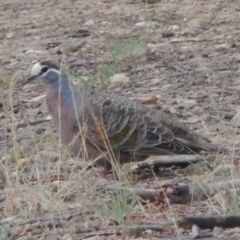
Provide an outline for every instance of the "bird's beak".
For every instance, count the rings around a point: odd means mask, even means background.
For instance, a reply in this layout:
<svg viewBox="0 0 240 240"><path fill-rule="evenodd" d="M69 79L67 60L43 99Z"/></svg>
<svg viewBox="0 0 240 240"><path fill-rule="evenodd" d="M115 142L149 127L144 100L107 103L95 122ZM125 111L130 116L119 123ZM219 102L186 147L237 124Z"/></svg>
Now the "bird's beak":
<svg viewBox="0 0 240 240"><path fill-rule="evenodd" d="M22 87L23 86L34 80L39 76L37 75L30 75L29 77L25 79L22 83Z"/></svg>

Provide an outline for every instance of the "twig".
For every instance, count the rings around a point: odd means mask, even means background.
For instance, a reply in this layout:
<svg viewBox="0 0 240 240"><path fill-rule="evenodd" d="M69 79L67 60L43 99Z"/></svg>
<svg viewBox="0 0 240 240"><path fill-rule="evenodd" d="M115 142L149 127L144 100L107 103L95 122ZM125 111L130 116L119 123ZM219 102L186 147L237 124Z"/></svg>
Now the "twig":
<svg viewBox="0 0 240 240"><path fill-rule="evenodd" d="M150 165L156 165L159 167L170 167L175 166L186 167L190 165L198 162L204 159L203 158L203 157L199 155L195 154L197 155L164 155L162 156L158 159L148 159L144 161L137 163L139 167L140 166L145 164Z"/></svg>
<svg viewBox="0 0 240 240"><path fill-rule="evenodd" d="M142 180L151 178L156 177L163 179L170 179L176 177L177 175L175 171L171 169L162 169L157 166L153 166L153 168L151 168L148 166L141 165L141 166L137 168L137 169L133 171L133 175L136 176L136 180Z"/></svg>
<svg viewBox="0 0 240 240"><path fill-rule="evenodd" d="M161 189L151 189L133 188L129 188L113 186L107 186L103 188L98 189L100 190L104 189L105 190L123 191L127 191L131 194L129 195L136 195L140 197L143 201L155 202L157 197L158 197L161 191Z"/></svg>
<svg viewBox="0 0 240 240"><path fill-rule="evenodd" d="M45 122L49 122L52 120L50 119L41 119L43 120L39 120L32 122L22 123L17 125L16 128L24 128L30 125L30 126L34 126Z"/></svg>
<svg viewBox="0 0 240 240"><path fill-rule="evenodd" d="M171 43L187 42L201 42L210 41L214 41L218 39L208 39L192 38L173 38L175 39L171 39L170 42Z"/></svg>
<svg viewBox="0 0 240 240"><path fill-rule="evenodd" d="M68 220L73 217L76 216L80 216L84 214L85 212L74 209L63 213L61 213L45 214L45 215L30 219L27 220L19 224L20 225L30 224L34 224L39 222L41 223L46 222L53 221Z"/></svg>
<svg viewBox="0 0 240 240"><path fill-rule="evenodd" d="M208 116L217 120L226 125L228 125L234 127L238 127L240 126L229 122L227 122L215 116L209 114Z"/></svg>
<svg viewBox="0 0 240 240"><path fill-rule="evenodd" d="M235 215L230 214L226 215L205 215L195 216L197 215L184 217L182 219L177 221L179 227L186 229L190 229L192 225L196 225L202 229L213 229L214 227L229 228L240 227L240 215Z"/></svg>
<svg viewBox="0 0 240 240"><path fill-rule="evenodd" d="M197 182L191 185L189 185L179 186L173 189L173 190L166 193L166 196L170 199L171 203L187 203L195 200L205 200L210 196L211 196L216 193L223 190L235 189L240 187L240 179L234 179L236 180L232 180L223 182L208 184L204 184L200 182Z"/></svg>
<svg viewBox="0 0 240 240"><path fill-rule="evenodd" d="M150 230L158 232L162 232L163 230L163 224L137 224L139 225L125 226L109 226L105 227L87 228L80 228L76 230L75 234L77 234L79 238L80 236L85 238L95 236L103 236L116 234L120 235L121 234L125 231L129 231L129 235L138 235L138 236L142 234L142 231Z"/></svg>
<svg viewBox="0 0 240 240"><path fill-rule="evenodd" d="M235 180L231 180L227 182L214 183L209 185L198 182L192 184L181 186L174 187L174 184L167 186L162 186L165 188L153 189L131 188L120 187L114 186L109 186L98 189L100 190L104 189L105 190L124 191L128 191L132 195L137 195L140 199L144 201L154 202L160 197L161 199L161 193L164 191L167 197L170 201L172 203L184 204L189 202L194 201L206 200L208 197L213 195L221 190L227 190L229 191L234 188L235 189L240 187L240 178Z"/></svg>

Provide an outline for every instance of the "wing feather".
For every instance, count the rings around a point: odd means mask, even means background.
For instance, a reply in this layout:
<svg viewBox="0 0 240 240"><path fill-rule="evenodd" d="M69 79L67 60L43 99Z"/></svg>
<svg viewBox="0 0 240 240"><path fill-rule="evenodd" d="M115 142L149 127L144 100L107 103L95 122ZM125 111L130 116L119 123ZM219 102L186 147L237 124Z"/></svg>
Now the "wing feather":
<svg viewBox="0 0 240 240"><path fill-rule="evenodd" d="M207 150L215 147L210 142L210 141L190 131L181 123L172 119L166 114L163 112L135 102L123 97L110 96L109 94L96 92L86 99L87 104L85 103L81 106L82 110L78 112L80 120L83 113L89 127L88 136L89 140L94 140L95 143L104 148L105 141L103 141L102 137L91 129L100 129L100 126L104 126L105 135L108 139L108 141L113 149L128 152L134 152L140 155L157 155L179 153L188 153L191 151Z"/></svg>

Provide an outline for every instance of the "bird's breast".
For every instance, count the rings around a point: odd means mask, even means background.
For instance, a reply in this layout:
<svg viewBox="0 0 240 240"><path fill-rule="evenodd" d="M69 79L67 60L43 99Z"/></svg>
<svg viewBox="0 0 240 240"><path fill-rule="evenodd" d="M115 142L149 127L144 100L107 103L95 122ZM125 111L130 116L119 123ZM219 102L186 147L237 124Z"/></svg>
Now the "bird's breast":
<svg viewBox="0 0 240 240"><path fill-rule="evenodd" d="M68 145L70 141L74 138L75 134L73 130L73 122L75 118L75 112L74 108L67 99L59 95L58 91L57 91L51 87L48 88L46 102L49 112L52 117L56 130L59 134L61 138L63 143Z"/></svg>

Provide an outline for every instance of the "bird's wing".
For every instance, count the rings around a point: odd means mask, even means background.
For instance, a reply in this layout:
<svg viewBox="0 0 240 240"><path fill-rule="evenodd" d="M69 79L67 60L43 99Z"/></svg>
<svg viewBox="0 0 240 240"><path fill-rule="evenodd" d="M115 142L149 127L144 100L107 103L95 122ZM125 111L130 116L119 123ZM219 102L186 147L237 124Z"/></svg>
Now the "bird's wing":
<svg viewBox="0 0 240 240"><path fill-rule="evenodd" d="M192 152L207 149L210 145L210 141L198 135L191 132L179 122L171 120L169 116L162 112L153 109L125 98L119 97L114 97L107 95L100 95L100 97L94 97L89 104L84 107L84 113L88 128L87 133L87 139L101 148L105 148L110 146L113 150L118 150L128 152L133 152L140 155L155 155ZM79 118L81 118L81 111Z"/></svg>

